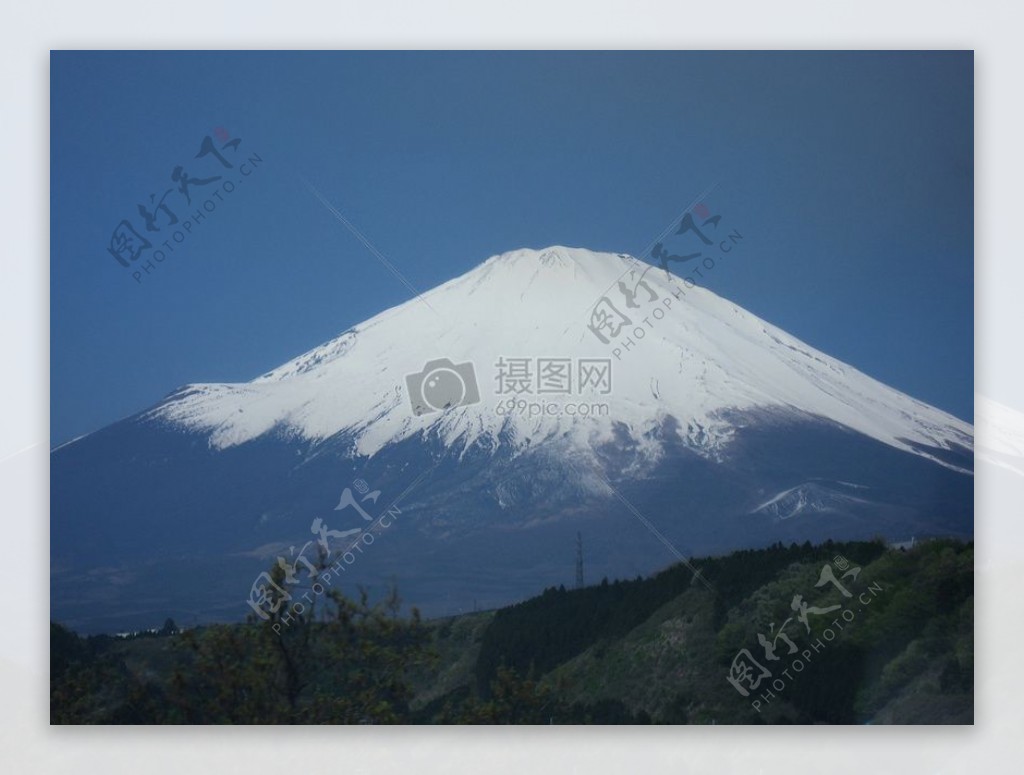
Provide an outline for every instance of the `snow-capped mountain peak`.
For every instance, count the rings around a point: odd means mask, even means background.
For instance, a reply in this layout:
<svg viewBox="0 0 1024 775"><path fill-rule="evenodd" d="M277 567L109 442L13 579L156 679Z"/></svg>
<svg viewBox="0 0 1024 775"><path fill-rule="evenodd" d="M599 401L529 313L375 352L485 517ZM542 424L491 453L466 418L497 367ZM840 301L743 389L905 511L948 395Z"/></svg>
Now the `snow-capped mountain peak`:
<svg viewBox="0 0 1024 775"><path fill-rule="evenodd" d="M928 449L972 448L972 426L895 390L818 351L706 289L685 286L676 278L625 255L556 246L539 250L522 249L492 257L469 272L370 319L246 384L190 384L151 411L147 417L207 433L214 448L233 447L273 431L318 442L344 432L358 455L371 456L389 444L422 433L436 433L444 443L466 447L475 442L531 447L556 438L581 450L593 449L624 431L639 447L657 454L656 432L668 419L698 452L713 456L728 446L735 414L762 409L819 416L898 448L937 459ZM543 391L539 373L554 362L559 375L568 370L567 390ZM583 386L580 368L599 369L601 360L610 363L610 386L598 378ZM516 368L518 379L509 391L509 374ZM594 323L611 318L611 327Z"/></svg>

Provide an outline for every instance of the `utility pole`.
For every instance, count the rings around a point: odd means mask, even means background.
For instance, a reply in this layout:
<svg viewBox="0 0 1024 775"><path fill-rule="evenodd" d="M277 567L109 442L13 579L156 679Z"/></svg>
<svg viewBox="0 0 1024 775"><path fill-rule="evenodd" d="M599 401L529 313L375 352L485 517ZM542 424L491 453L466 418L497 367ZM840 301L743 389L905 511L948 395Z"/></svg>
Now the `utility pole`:
<svg viewBox="0 0 1024 775"><path fill-rule="evenodd" d="M576 552L576 573L575 588L580 589L584 587L583 557L583 552L582 537L580 532L577 533Z"/></svg>

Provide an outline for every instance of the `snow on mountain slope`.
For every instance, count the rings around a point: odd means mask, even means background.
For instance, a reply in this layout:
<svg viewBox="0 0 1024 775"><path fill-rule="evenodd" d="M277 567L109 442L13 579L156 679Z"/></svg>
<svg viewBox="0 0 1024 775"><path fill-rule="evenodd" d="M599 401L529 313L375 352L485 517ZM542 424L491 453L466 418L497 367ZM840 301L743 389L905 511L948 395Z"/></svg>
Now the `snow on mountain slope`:
<svg viewBox="0 0 1024 775"><path fill-rule="evenodd" d="M633 261L625 256L557 246L542 250L519 250L495 256L469 272L350 329L334 339L246 384L190 384L150 412L148 418L207 433L216 449L238 445L274 430L318 442L343 432L351 438L357 454L370 456L389 444L425 431L435 431L446 444L464 448L477 440L496 447L500 433L518 451L558 437L583 450L611 440L619 423L640 447L656 455L658 444L649 433L671 416L702 454L713 455L727 444L731 434L729 411L767 408L818 415L897 448L940 460L925 449L973 448L972 426L895 390L818 351L706 289L686 287L653 267L643 276L666 313L618 357L587 328L592 308L629 272ZM495 392L496 361L516 357L612 358L611 394L573 397L608 403L606 416L529 416L500 414L498 405L509 397ZM480 402L415 417L407 394L406 376L420 372L428 360L439 358L474 363ZM646 264L640 263L629 284L636 284Z"/></svg>
<svg viewBox="0 0 1024 775"><path fill-rule="evenodd" d="M751 513L761 513L783 520L809 513L819 514L831 511L841 512L851 504L857 503L870 505L870 501L856 496L859 486L847 483L837 482L830 485L818 482L806 482L796 487L789 488L756 507Z"/></svg>

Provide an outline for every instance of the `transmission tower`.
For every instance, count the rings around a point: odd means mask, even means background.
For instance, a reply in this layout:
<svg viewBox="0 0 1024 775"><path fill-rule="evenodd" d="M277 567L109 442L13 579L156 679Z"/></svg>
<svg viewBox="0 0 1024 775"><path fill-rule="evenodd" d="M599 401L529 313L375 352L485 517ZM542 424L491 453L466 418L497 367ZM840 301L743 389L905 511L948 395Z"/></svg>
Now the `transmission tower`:
<svg viewBox="0 0 1024 775"><path fill-rule="evenodd" d="M584 585L583 560L583 552L582 537L580 532L577 533L576 552L576 574L575 585L576 589L581 589Z"/></svg>

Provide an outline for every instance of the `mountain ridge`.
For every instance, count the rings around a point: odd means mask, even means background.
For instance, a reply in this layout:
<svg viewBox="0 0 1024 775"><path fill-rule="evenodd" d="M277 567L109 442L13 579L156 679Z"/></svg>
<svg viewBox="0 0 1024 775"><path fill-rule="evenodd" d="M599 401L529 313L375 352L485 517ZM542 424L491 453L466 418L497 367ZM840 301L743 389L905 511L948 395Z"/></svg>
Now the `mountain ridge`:
<svg viewBox="0 0 1024 775"><path fill-rule="evenodd" d="M366 525L354 512L339 513L339 492L363 488L400 507L402 515L344 577L379 591L398 578L407 600L431 616L499 606L566 581L578 532L586 536L588 572L624 579L656 571L670 561L784 542L973 535L973 430L970 425L880 383L702 288L688 288L652 268L634 268L629 256L559 248L505 253L405 304L392 308L246 383L186 385L155 406L53 451L51 458L51 604L54 618L89 630L151 625L153 618L220 622L252 613L245 599L253 579L295 548L316 544L316 521L350 532ZM636 312L622 295L612 298L641 325L643 315L658 324L627 349L607 328L594 332L594 310L623 276L630 280ZM540 360L568 363L572 384L542 393ZM509 393L512 361L524 361L534 372ZM583 417L572 406L605 408Z"/></svg>

